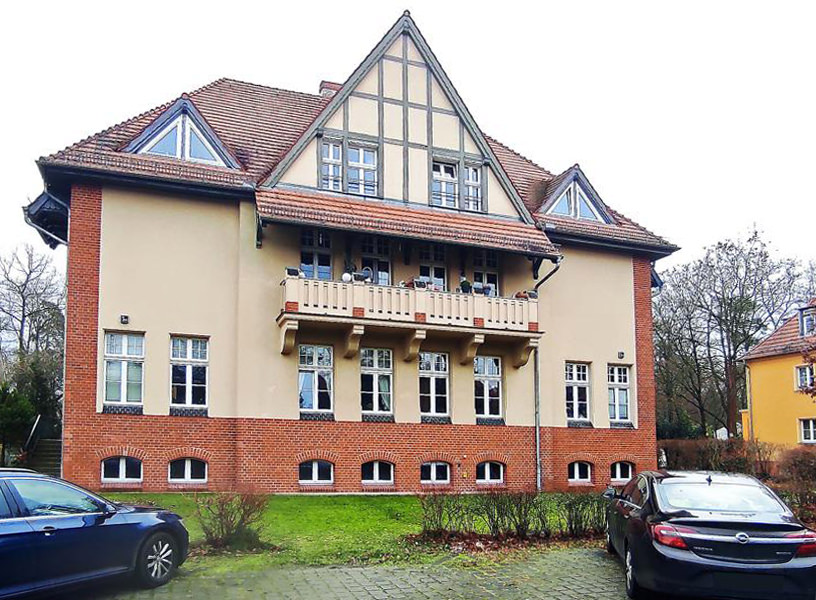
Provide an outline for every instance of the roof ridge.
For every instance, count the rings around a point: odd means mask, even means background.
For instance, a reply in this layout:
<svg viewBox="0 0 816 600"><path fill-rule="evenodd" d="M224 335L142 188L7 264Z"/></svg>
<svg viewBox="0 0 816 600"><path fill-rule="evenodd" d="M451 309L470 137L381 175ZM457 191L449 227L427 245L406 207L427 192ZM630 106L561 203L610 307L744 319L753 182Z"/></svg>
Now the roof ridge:
<svg viewBox="0 0 816 600"><path fill-rule="evenodd" d="M483 135L490 141L500 146L504 149L537 168L554 178L556 175L544 167L501 142L492 136L482 131Z"/></svg>
<svg viewBox="0 0 816 600"><path fill-rule="evenodd" d="M257 83L247 81L230 77L221 77L218 81L230 82L262 89L301 95L316 99L321 99L323 96L309 92L284 88Z"/></svg>

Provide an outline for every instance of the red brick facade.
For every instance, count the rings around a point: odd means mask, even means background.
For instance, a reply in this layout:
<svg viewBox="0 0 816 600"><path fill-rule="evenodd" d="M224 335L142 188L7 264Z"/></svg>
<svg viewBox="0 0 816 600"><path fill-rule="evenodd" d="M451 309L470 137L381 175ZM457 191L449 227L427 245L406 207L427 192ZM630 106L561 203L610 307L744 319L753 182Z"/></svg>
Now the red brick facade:
<svg viewBox="0 0 816 600"><path fill-rule="evenodd" d="M77 184L72 189L68 270L67 336L66 340L63 474L66 478L91 488L119 488L119 484L100 486L101 460L110 456L129 455L143 460L143 491L175 489L167 483L168 462L177 458L198 458L208 463L208 482L204 487L211 490L246 489L269 492L326 491L349 492L376 491L420 491L424 489L471 490L481 488L475 482L476 464L489 459L506 464L504 488L534 488L536 480L534 428L517 426L420 424L410 423L334 422L169 416L101 414L96 411L101 201L101 189ZM546 490L567 488L567 464L578 459L593 463L593 483L597 488L609 483L611 463L620 460L633 462L637 470L656 466L650 270L648 259L634 258L638 430L541 428L543 484ZM306 487L298 484L298 463L319 458L335 463L334 485L326 487ZM371 487L360 483L360 464L379 459L395 463L395 485ZM420 485L419 466L426 461L445 461L451 465L451 484L443 487Z"/></svg>

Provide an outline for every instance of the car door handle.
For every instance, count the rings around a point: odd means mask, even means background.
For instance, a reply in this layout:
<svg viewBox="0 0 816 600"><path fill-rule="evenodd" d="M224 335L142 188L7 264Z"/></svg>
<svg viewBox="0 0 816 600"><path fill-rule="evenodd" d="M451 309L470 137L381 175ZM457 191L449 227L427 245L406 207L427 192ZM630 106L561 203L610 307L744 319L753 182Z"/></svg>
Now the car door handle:
<svg viewBox="0 0 816 600"><path fill-rule="evenodd" d="M44 536L51 536L56 530L56 528L52 526L44 526L41 531L46 535Z"/></svg>

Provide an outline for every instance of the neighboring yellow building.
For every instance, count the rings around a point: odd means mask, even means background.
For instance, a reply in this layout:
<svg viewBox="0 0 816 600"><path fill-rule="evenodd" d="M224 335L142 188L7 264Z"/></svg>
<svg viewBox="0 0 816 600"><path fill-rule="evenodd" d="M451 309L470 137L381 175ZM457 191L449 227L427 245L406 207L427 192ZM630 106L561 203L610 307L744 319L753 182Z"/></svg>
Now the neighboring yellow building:
<svg viewBox="0 0 816 600"><path fill-rule="evenodd" d="M814 380L814 366L806 364L802 353L804 348L816 342L816 297L807 306L801 309L773 333L750 351L745 358L747 369L748 407L741 412L744 438L788 446L803 443L816 445L816 400L801 391L805 388L812 387Z"/></svg>

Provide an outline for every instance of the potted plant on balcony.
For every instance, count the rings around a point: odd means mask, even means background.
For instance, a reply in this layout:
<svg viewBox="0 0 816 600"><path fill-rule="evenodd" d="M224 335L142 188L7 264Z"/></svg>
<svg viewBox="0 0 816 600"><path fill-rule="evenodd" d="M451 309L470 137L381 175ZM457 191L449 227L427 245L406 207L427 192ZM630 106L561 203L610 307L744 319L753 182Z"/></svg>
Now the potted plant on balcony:
<svg viewBox="0 0 816 600"><path fill-rule="evenodd" d="M473 284L465 277L461 277L460 282L460 289L461 293L471 294L473 290Z"/></svg>

